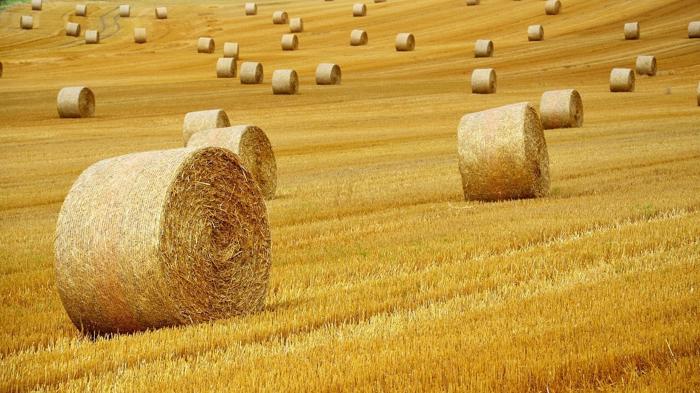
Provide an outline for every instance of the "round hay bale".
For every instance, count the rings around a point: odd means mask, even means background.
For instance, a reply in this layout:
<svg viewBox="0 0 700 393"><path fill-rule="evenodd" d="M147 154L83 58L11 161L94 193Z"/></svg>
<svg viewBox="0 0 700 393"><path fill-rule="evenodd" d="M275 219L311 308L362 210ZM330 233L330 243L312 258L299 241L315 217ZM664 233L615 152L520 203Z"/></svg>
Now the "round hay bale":
<svg viewBox="0 0 700 393"><path fill-rule="evenodd" d="M183 123L183 127L182 131L183 135L184 146L186 146L191 136L197 132L209 129L229 127L230 125L229 119L226 113L220 109L212 109L214 110L209 110L190 112L186 114Z"/></svg>
<svg viewBox="0 0 700 393"><path fill-rule="evenodd" d="M25 29L30 30L28 29L33 29L33 17L31 16L24 15L20 17L20 25L21 29Z"/></svg>
<svg viewBox="0 0 700 393"><path fill-rule="evenodd" d="M135 28L134 31L134 42L139 44L146 43L147 41L147 33L146 28Z"/></svg>
<svg viewBox="0 0 700 393"><path fill-rule="evenodd" d="M133 332L163 327L197 323L260 311L263 307L267 290L271 257L271 239L265 204L259 189L236 155L228 149L211 147L202 149L179 149L131 154L100 161L86 169L71 187L59 214L55 235L56 285L67 314L78 329L92 335Z"/></svg>
<svg viewBox="0 0 700 393"><path fill-rule="evenodd" d="M337 64L327 63L322 63L317 66L315 75L317 85L337 85L341 84L342 75L341 69Z"/></svg>
<svg viewBox="0 0 700 393"><path fill-rule="evenodd" d="M367 32L363 30L356 29L351 32L350 45L353 46L359 46L366 45L368 42L368 37Z"/></svg>
<svg viewBox="0 0 700 393"><path fill-rule="evenodd" d="M60 90L57 97L57 107L60 118L82 118L91 117L94 115L95 105L95 97L92 91L86 87L80 86L78 87L65 87Z"/></svg>
<svg viewBox="0 0 700 393"><path fill-rule="evenodd" d="M480 39L475 42L474 54L476 58L483 57L492 57L494 49L493 41L489 40Z"/></svg>
<svg viewBox="0 0 700 393"><path fill-rule="evenodd" d="M700 21L693 21L689 23L688 28L688 37L692 39L693 38L700 38Z"/></svg>
<svg viewBox="0 0 700 393"><path fill-rule="evenodd" d="M471 76L471 83L472 93L477 94L491 94L496 92L497 84L497 79L495 70L492 68L488 68L484 69L474 69Z"/></svg>
<svg viewBox="0 0 700 393"><path fill-rule="evenodd" d="M280 70L274 70L272 78L272 84L273 94L277 95L281 94L288 95L298 94L298 76L295 70L287 69L282 69Z"/></svg>
<svg viewBox="0 0 700 393"><path fill-rule="evenodd" d="M531 41L540 41L544 39L544 30L542 25L530 25L528 28L528 40Z"/></svg>
<svg viewBox="0 0 700 393"><path fill-rule="evenodd" d="M87 16L87 5L85 4L77 4L75 7L75 15L78 16L83 16L83 17Z"/></svg>
<svg viewBox="0 0 700 393"><path fill-rule="evenodd" d="M471 6L478 5L480 4L480 0L467 0L466 3L467 6Z"/></svg>
<svg viewBox="0 0 700 393"><path fill-rule="evenodd" d="M398 33L395 40L395 45L396 51L413 51L415 48L415 36L411 33Z"/></svg>
<svg viewBox="0 0 700 393"><path fill-rule="evenodd" d="M80 24L72 22L67 22L65 27L66 35L67 36L78 37L80 36L81 28Z"/></svg>
<svg viewBox="0 0 700 393"><path fill-rule="evenodd" d="M130 5L126 4L124 4L119 6L119 16L122 17L130 17Z"/></svg>
<svg viewBox="0 0 700 393"><path fill-rule="evenodd" d="M583 105L581 97L577 90L573 89L568 89L564 90L548 91L543 93L540 102L540 112L543 129L568 128L577 128L582 126L583 120Z"/></svg>
<svg viewBox="0 0 700 393"><path fill-rule="evenodd" d="M273 13L273 18L272 16L273 24L284 24L288 23L288 14L284 11L278 10Z"/></svg>
<svg viewBox="0 0 700 393"><path fill-rule="evenodd" d="M219 147L229 149L238 155L243 166L248 170L259 187L264 199L274 199L277 185L277 168L274 153L270 142L264 131L255 126L244 125L225 128L219 128L201 131L194 134L188 142L187 148Z"/></svg>
<svg viewBox="0 0 700 393"><path fill-rule="evenodd" d="M96 30L86 30L85 33L85 40L86 44L99 44L100 40L100 32Z"/></svg>
<svg viewBox="0 0 700 393"><path fill-rule="evenodd" d="M561 8L561 4L560 0L548 0L545 4L545 11L546 15L555 15L559 14Z"/></svg>
<svg viewBox="0 0 700 393"><path fill-rule="evenodd" d="M225 42L224 44L223 57L238 59L239 57L239 44L237 43L229 42Z"/></svg>
<svg viewBox="0 0 700 393"><path fill-rule="evenodd" d="M43 1L41 0L32 0L31 3L31 9L35 11L41 11L43 6Z"/></svg>
<svg viewBox="0 0 700 393"><path fill-rule="evenodd" d="M657 72L657 62L655 56L641 55L636 58L635 70L637 74L642 75L655 76Z"/></svg>
<svg viewBox="0 0 700 393"><path fill-rule="evenodd" d="M352 9L353 17L362 17L366 16L367 8L365 4L359 3L355 3L357 4L354 4Z"/></svg>
<svg viewBox="0 0 700 393"><path fill-rule="evenodd" d="M200 37L198 40L197 49L198 53L213 53L215 49L215 43L213 38L209 37Z"/></svg>
<svg viewBox="0 0 700 393"><path fill-rule="evenodd" d="M156 7L155 10L155 15L157 19L166 19L168 18L168 14L167 9L166 7Z"/></svg>
<svg viewBox="0 0 700 393"><path fill-rule="evenodd" d="M292 51L298 49L298 37L294 34L284 34L282 37L281 42L281 46L282 50L287 51Z"/></svg>
<svg viewBox="0 0 700 393"><path fill-rule="evenodd" d="M232 58L219 58L217 61L216 70L217 78L232 78L236 76L236 59Z"/></svg>
<svg viewBox="0 0 700 393"><path fill-rule="evenodd" d="M640 27L639 22L632 22L630 23L626 23L624 26L624 32L625 40L636 40L640 38Z"/></svg>
<svg viewBox="0 0 700 393"><path fill-rule="evenodd" d="M263 67L261 63L257 62L245 62L241 64L240 71L240 80L241 84L259 84L263 82L264 75L263 71Z"/></svg>
<svg viewBox="0 0 700 393"><path fill-rule="evenodd" d="M249 16L253 16L257 14L257 4L252 2L247 2L249 3L245 3L245 15Z"/></svg>
<svg viewBox="0 0 700 393"><path fill-rule="evenodd" d="M537 112L529 103L520 103L465 115L461 120L458 129L458 145L459 169L462 179L463 192L466 200L494 201L499 200L538 197L546 195L549 189L549 159L543 129Z"/></svg>
<svg viewBox="0 0 700 393"><path fill-rule="evenodd" d="M304 31L304 28L303 19L298 17L299 18L291 18L289 21L289 28L291 33L300 33Z"/></svg>
<svg viewBox="0 0 700 393"><path fill-rule="evenodd" d="M635 75L632 69L625 68L615 68L611 70L610 79L610 92L633 92L635 88Z"/></svg>

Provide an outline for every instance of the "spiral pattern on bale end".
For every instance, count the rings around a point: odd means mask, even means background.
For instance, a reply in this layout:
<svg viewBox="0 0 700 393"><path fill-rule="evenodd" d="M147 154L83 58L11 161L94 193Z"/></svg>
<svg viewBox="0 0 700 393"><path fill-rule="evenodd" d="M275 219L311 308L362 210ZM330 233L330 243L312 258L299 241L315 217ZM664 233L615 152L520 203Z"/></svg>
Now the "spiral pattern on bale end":
<svg viewBox="0 0 700 393"><path fill-rule="evenodd" d="M211 110L207 110L191 112L187 113L184 118L182 131L183 139L183 146L186 146L191 136L198 132L209 129L230 127L230 122L228 116L222 109L213 109Z"/></svg>
<svg viewBox="0 0 700 393"><path fill-rule="evenodd" d="M65 87L60 90L57 97L57 108L60 118L82 118L91 117L94 115L95 105L95 98L94 94L89 88L82 86L76 87Z"/></svg>
<svg viewBox="0 0 700 393"><path fill-rule="evenodd" d="M366 45L368 42L368 37L367 32L363 30L356 29L351 32L350 46L359 46Z"/></svg>
<svg viewBox="0 0 700 393"><path fill-rule="evenodd" d="M540 113L543 129L568 128L574 128L581 127L583 122L583 103L580 95L578 91L574 89L568 89L564 90L548 91L543 93L540 102Z"/></svg>
<svg viewBox="0 0 700 393"><path fill-rule="evenodd" d="M635 88L635 75L633 70L625 68L615 68L611 70L610 79L610 92L633 92Z"/></svg>
<svg viewBox="0 0 700 393"><path fill-rule="evenodd" d="M262 83L264 78L263 67L261 63L257 62L243 62L240 67L240 80L241 84L258 84Z"/></svg>

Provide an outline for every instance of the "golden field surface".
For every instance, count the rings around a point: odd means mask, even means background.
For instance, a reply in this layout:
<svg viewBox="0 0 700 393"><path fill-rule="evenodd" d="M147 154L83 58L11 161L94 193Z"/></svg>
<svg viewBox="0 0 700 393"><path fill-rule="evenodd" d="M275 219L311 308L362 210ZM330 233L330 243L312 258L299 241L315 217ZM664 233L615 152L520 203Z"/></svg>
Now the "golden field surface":
<svg viewBox="0 0 700 393"><path fill-rule="evenodd" d="M386 391L390 390L528 392L603 391L700 392L700 110L695 99L700 76L700 39L687 39L688 22L700 19L698 0L564 0L560 15L545 16L543 0L485 0L471 8L461 0L395 0L369 5L367 17L352 18L352 0L259 1L258 16L244 16L243 1L132 1L132 18L119 19L116 2L89 2L88 18L73 16L74 2L45 0L39 13L23 2L0 11L0 60L4 65L0 94L0 391ZM267 203L273 242L273 261L266 308L262 313L204 324L96 339L80 335L65 313L55 287L53 241L57 215L66 194L79 173L97 160L133 152L181 147L181 123L186 112L215 108L226 110L233 124L257 124L271 137L278 164L278 197ZM546 198L488 203L464 202L457 165L456 129L463 114L523 101L537 105L543 91L576 87L584 99L584 127L545 131L550 159L551 191ZM241 44L241 60L263 62L266 83L242 86L237 79L216 79L215 65L226 40ZM58 119L55 96L62 86L89 85L97 97L95 118ZM608 80L612 67L634 67L635 57L646 53L658 57L659 75L638 78L635 93L609 93ZM282 52L279 39L288 27L272 24L271 15L278 8L305 19L298 52ZM301 80L299 96L274 96L270 84L273 69L296 68ZM472 68L495 67L499 79L497 95L472 95L468 84ZM342 86L315 86L314 69L322 61L342 65ZM97 46L63 34L68 20L102 31L102 42ZM481 37L495 41L494 58L473 58L473 42ZM404 31L416 34L415 52L395 52L394 37ZM216 54L197 54L196 39L207 34L216 39ZM624 41L623 24L640 21L641 40ZM349 47L350 30L367 29L369 45ZM542 23L546 40L528 43L527 26ZM148 44L133 44L133 27L148 28ZM19 16L35 15L35 30L19 30ZM155 20L154 6L168 5L168 20Z"/></svg>

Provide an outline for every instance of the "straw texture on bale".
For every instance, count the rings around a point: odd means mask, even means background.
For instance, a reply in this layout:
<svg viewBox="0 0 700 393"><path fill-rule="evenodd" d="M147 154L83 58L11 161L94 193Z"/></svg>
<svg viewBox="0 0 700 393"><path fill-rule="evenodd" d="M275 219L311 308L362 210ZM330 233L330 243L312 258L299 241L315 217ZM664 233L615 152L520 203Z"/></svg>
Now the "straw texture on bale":
<svg viewBox="0 0 700 393"><path fill-rule="evenodd" d="M31 9L37 11L43 10L42 9L43 5L43 1L41 0L32 0L31 3Z"/></svg>
<svg viewBox="0 0 700 393"><path fill-rule="evenodd" d="M122 17L130 17L130 12L131 10L130 5L126 4L119 6L119 16Z"/></svg>
<svg viewBox="0 0 700 393"><path fill-rule="evenodd" d="M284 11L278 10L273 13L273 18L272 16L273 24L284 24L288 23L288 14Z"/></svg>
<svg viewBox="0 0 700 393"><path fill-rule="evenodd" d="M298 76L295 70L287 69L283 69L281 70L274 70L272 78L272 84L273 94L279 95L278 94L292 95L298 93Z"/></svg>
<svg viewBox="0 0 700 393"><path fill-rule="evenodd" d="M297 49L298 47L298 37L294 34L284 34L282 37L281 42L281 46L282 50L288 51L292 51Z"/></svg>
<svg viewBox="0 0 700 393"><path fill-rule="evenodd" d="M303 19L299 17L295 18L291 18L289 21L289 28L291 33L300 33L304 31L304 28Z"/></svg>
<svg viewBox="0 0 700 393"><path fill-rule="evenodd" d="M257 5L256 3L248 2L249 3L245 3L245 14L249 16L252 16L257 14Z"/></svg>
<svg viewBox="0 0 700 393"><path fill-rule="evenodd" d="M240 67L240 80L241 84L259 84L263 82L264 77L262 64L258 62L243 62Z"/></svg>
<svg viewBox="0 0 700 393"><path fill-rule="evenodd" d="M413 51L415 48L415 36L411 33L398 33L395 40L395 45L396 51Z"/></svg>
<svg viewBox="0 0 700 393"><path fill-rule="evenodd" d="M637 74L642 75L655 76L657 72L657 62L655 56L641 55L636 58L635 70Z"/></svg>
<svg viewBox="0 0 700 393"><path fill-rule="evenodd" d="M543 129L568 128L577 128L582 126L583 122L583 103L580 95L577 90L573 89L549 91L543 93L540 102L540 112Z"/></svg>
<svg viewBox="0 0 700 393"><path fill-rule="evenodd" d="M95 30L86 30L85 33L85 40L86 44L99 44L100 40L100 35L99 31Z"/></svg>
<svg viewBox="0 0 700 393"><path fill-rule="evenodd" d="M359 3L355 4L354 4L352 9L353 13L353 17L361 17L366 16L367 9L365 4Z"/></svg>
<svg viewBox="0 0 700 393"><path fill-rule="evenodd" d="M322 63L317 66L315 75L316 77L316 83L319 85L337 85L341 84L342 75L341 69L337 64L327 63Z"/></svg>
<svg viewBox="0 0 700 393"><path fill-rule="evenodd" d="M611 70L610 79L610 92L633 92L635 88L635 75L633 70L625 68L615 68Z"/></svg>
<svg viewBox="0 0 700 393"><path fill-rule="evenodd" d="M471 76L471 83L472 93L479 94L491 94L496 92L497 84L497 79L495 70L492 68L488 68L484 69L474 69Z"/></svg>
<svg viewBox="0 0 700 393"><path fill-rule="evenodd" d="M21 29L33 29L33 17L31 16L24 15L20 17L20 25Z"/></svg>
<svg viewBox="0 0 700 393"><path fill-rule="evenodd" d="M540 41L544 39L544 30L542 25L530 25L528 28L528 40L531 41Z"/></svg>
<svg viewBox="0 0 700 393"><path fill-rule="evenodd" d="M55 235L56 284L62 303L74 325L85 333L94 335L132 332L220 319L260 311L264 305L271 261L271 240L265 204L259 189L236 155L227 149L210 147L202 149L179 149L138 153L103 160L87 168L71 187L59 214Z"/></svg>
<svg viewBox="0 0 700 393"><path fill-rule="evenodd" d="M632 22L630 23L626 23L624 26L624 35L626 40L636 40L640 38L640 27L639 22Z"/></svg>
<svg viewBox="0 0 700 393"><path fill-rule="evenodd" d="M57 107L60 118L82 118L91 117L94 115L95 105L95 97L92 91L86 87L81 86L77 87L65 87L60 90L57 97Z"/></svg>
<svg viewBox="0 0 700 393"><path fill-rule="evenodd" d="M700 38L700 21L694 21L689 23L688 28L688 37L691 38Z"/></svg>
<svg viewBox="0 0 700 393"><path fill-rule="evenodd" d="M83 4L77 4L75 7L75 15L78 16L87 16L87 5Z"/></svg>
<svg viewBox="0 0 700 393"><path fill-rule="evenodd" d="M216 70L217 78L232 78L236 76L236 59L232 58L219 58L217 61Z"/></svg>
<svg viewBox="0 0 700 393"><path fill-rule="evenodd" d="M226 42L224 45L223 56L231 58L238 59L239 55L239 45L238 43Z"/></svg>
<svg viewBox="0 0 700 393"><path fill-rule="evenodd" d="M191 136L197 132L209 129L229 127L230 125L229 119L226 113L220 109L212 109L214 110L209 110L190 112L186 114L183 123L183 131L182 129L184 145L186 146Z"/></svg>
<svg viewBox="0 0 700 393"><path fill-rule="evenodd" d="M147 41L147 33L146 28L135 28L134 31L134 42L139 44L148 42Z"/></svg>
<svg viewBox="0 0 700 393"><path fill-rule="evenodd" d="M560 0L548 0L545 4L545 11L546 15L555 15L559 14L561 8L561 4Z"/></svg>
<svg viewBox="0 0 700 393"><path fill-rule="evenodd" d="M155 10L155 15L157 19L167 19L168 17L167 8L165 7L156 7Z"/></svg>
<svg viewBox="0 0 700 393"><path fill-rule="evenodd" d="M474 52L475 57L491 57L493 54L494 46L492 40L487 40L481 39L476 41L475 45Z"/></svg>
<svg viewBox="0 0 700 393"><path fill-rule="evenodd" d="M209 37L199 37L197 47L198 53L213 53L215 49L215 43L213 38Z"/></svg>
<svg viewBox="0 0 700 393"><path fill-rule="evenodd" d="M538 197L546 195L549 189L549 159L543 129L537 111L527 103L520 103L465 115L461 120L458 129L458 155L464 195L466 200L493 201L497 200Z"/></svg>
<svg viewBox="0 0 700 393"><path fill-rule="evenodd" d="M81 29L80 24L73 22L67 22L65 27L66 35L68 36L79 37L80 35Z"/></svg>
<svg viewBox="0 0 700 393"><path fill-rule="evenodd" d="M187 143L187 148L217 147L226 148L237 154L243 166L248 170L259 187L265 199L272 199L275 195L277 184L277 168L274 153L270 142L264 131L255 126L244 125L225 128L220 128L201 131L193 135Z"/></svg>
<svg viewBox="0 0 700 393"><path fill-rule="evenodd" d="M467 0L466 3L467 6L471 6L478 5L480 4L480 0Z"/></svg>
<svg viewBox="0 0 700 393"><path fill-rule="evenodd" d="M356 29L351 32L351 36L350 41L351 46L359 46L366 45L368 42L368 37L367 32L363 30Z"/></svg>

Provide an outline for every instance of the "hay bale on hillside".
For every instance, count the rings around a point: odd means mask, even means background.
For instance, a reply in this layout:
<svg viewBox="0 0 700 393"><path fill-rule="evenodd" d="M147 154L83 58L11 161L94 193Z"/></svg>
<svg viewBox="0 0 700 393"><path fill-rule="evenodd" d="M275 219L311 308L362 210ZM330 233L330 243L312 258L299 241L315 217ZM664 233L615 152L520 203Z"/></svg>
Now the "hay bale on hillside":
<svg viewBox="0 0 700 393"><path fill-rule="evenodd" d="M78 16L83 16L83 17L87 16L87 5L85 4L77 4L75 7L75 15Z"/></svg>
<svg viewBox="0 0 700 393"><path fill-rule="evenodd" d="M282 50L287 51L292 51L298 49L298 37L294 34L284 34L281 39L281 46Z"/></svg>
<svg viewBox="0 0 700 393"><path fill-rule="evenodd" d="M636 40L640 38L640 26L639 22L632 22L630 23L626 23L624 26L624 32L625 40Z"/></svg>
<svg viewBox="0 0 700 393"><path fill-rule="evenodd" d="M583 120L583 103L580 95L578 91L574 89L567 89L563 90L549 91L543 93L540 102L540 112L543 129L568 128L577 128L582 126Z"/></svg>
<svg viewBox="0 0 700 393"><path fill-rule="evenodd" d="M560 0L548 0L545 4L545 11L546 15L555 15L559 14L561 8L561 4Z"/></svg>
<svg viewBox="0 0 700 393"><path fill-rule="evenodd" d="M166 7L156 7L155 10L155 15L157 19L166 19L168 18L168 14L167 9Z"/></svg>
<svg viewBox="0 0 700 393"><path fill-rule="evenodd" d="M272 78L272 84L273 94L277 95L281 94L286 95L292 95L298 93L298 76L295 70L287 69L282 69L280 70L274 70Z"/></svg>
<svg viewBox="0 0 700 393"><path fill-rule="evenodd" d="M257 14L257 4L252 2L247 2L249 3L245 3L245 15L250 16L258 15Z"/></svg>
<svg viewBox="0 0 700 393"><path fill-rule="evenodd" d="M78 37L80 36L81 28L80 24L72 22L67 22L65 27L66 35L67 36Z"/></svg>
<svg viewBox="0 0 700 393"><path fill-rule="evenodd" d="M130 5L126 4L124 4L119 6L119 16L122 17L130 17L130 9L131 11Z"/></svg>
<svg viewBox="0 0 700 393"><path fill-rule="evenodd" d="M28 30L33 29L33 16L24 15L20 17L20 25L21 29L25 29Z"/></svg>
<svg viewBox="0 0 700 393"><path fill-rule="evenodd" d="M549 159L543 130L537 111L527 103L520 103L465 115L461 120L458 129L458 146L459 166L465 199L472 200L493 201L497 200L538 197L546 195L549 189Z"/></svg>
<svg viewBox="0 0 700 393"><path fill-rule="evenodd" d="M351 34L350 43L351 46L359 46L366 45L368 42L368 36L365 30L354 29L356 30L352 30Z"/></svg>
<svg viewBox="0 0 700 393"><path fill-rule="evenodd" d="M139 27L141 28L135 28L134 31L134 42L139 44L146 43L147 41L147 33L146 28L145 28Z"/></svg>
<svg viewBox="0 0 700 393"><path fill-rule="evenodd" d="M239 44L237 43L229 42L225 42L224 44L223 57L238 59L239 55Z"/></svg>
<svg viewBox="0 0 700 393"><path fill-rule="evenodd" d="M258 84L262 83L264 78L263 67L261 63L257 62L243 62L240 67L240 80L241 84Z"/></svg>
<svg viewBox="0 0 700 393"><path fill-rule="evenodd" d="M32 0L31 3L31 9L35 11L41 11L43 7L43 1L41 0Z"/></svg>
<svg viewBox="0 0 700 393"><path fill-rule="evenodd" d="M299 17L295 18L291 18L289 21L289 28L291 33L300 33L304 31L304 28L303 19Z"/></svg>
<svg viewBox="0 0 700 393"><path fill-rule="evenodd" d="M693 21L689 23L688 28L688 37L691 38L700 38L700 21Z"/></svg>
<svg viewBox="0 0 700 393"><path fill-rule="evenodd" d="M220 109L215 109L213 110L209 110L190 112L185 115L182 132L184 144L186 146L191 136L197 132L209 129L229 127L230 125L229 119L226 113Z"/></svg>
<svg viewBox="0 0 700 393"><path fill-rule="evenodd" d="M94 115L95 105L95 98L94 94L89 88L82 86L76 87L65 87L60 90L57 97L57 107L58 113L61 118L82 118L91 117Z"/></svg>
<svg viewBox="0 0 700 393"><path fill-rule="evenodd" d="M396 51L413 51L415 48L415 36L411 33L398 33L395 40L395 45Z"/></svg>
<svg viewBox="0 0 700 393"><path fill-rule="evenodd" d="M476 58L483 57L491 57L493 54L494 46L491 40L480 39L475 42L474 55Z"/></svg>
<svg viewBox="0 0 700 393"><path fill-rule="evenodd" d="M99 44L100 40L100 32L96 30L86 30L85 33L85 43L88 44Z"/></svg>
<svg viewBox="0 0 700 393"><path fill-rule="evenodd" d="M480 0L466 0L466 5L469 6L479 5L480 4Z"/></svg>
<svg viewBox="0 0 700 393"><path fill-rule="evenodd" d="M655 56L641 55L636 58L635 70L637 74L642 75L655 76L657 72L657 62Z"/></svg>
<svg viewBox="0 0 700 393"><path fill-rule="evenodd" d="M56 284L60 297L69 317L77 328L88 334L126 333L163 327L196 323L262 311L267 290L271 257L271 239L265 204L259 189L236 155L228 149L210 147L201 149L181 149L142 152L103 160L87 168L71 187L59 214L55 236Z"/></svg>
<svg viewBox="0 0 700 393"><path fill-rule="evenodd" d="M531 41L540 41L544 39L544 30L542 25L530 25L528 28L528 40Z"/></svg>
<svg viewBox="0 0 700 393"><path fill-rule="evenodd" d="M217 61L216 70L217 78L232 78L236 76L236 60L233 58L219 58Z"/></svg>
<svg viewBox="0 0 700 393"><path fill-rule="evenodd" d="M288 16L287 12L280 10L273 12L273 18L272 16L273 24L284 24L288 23Z"/></svg>
<svg viewBox="0 0 700 393"><path fill-rule="evenodd" d="M635 75L632 69L625 68L615 68L611 70L610 79L610 92L633 92L635 88Z"/></svg>
<svg viewBox="0 0 700 393"><path fill-rule="evenodd" d="M244 125L225 128L220 128L201 131L194 134L187 144L187 148L218 147L229 149L238 155L244 167L248 170L259 187L265 199L274 199L277 185L277 168L274 153L270 142L264 131L255 126Z"/></svg>
<svg viewBox="0 0 700 393"><path fill-rule="evenodd" d="M497 88L497 79L495 70L492 68L487 68L483 69L474 69L471 76L471 83L472 93L477 94L491 94L496 92Z"/></svg>
<svg viewBox="0 0 700 393"><path fill-rule="evenodd" d="M197 49L198 53L205 53L209 54L214 52L215 48L215 43L213 38L209 37L199 37L197 45Z"/></svg>
<svg viewBox="0 0 700 393"><path fill-rule="evenodd" d="M354 4L352 9L353 17L362 17L366 16L367 9L365 4L359 3L355 3L357 4Z"/></svg>
<svg viewBox="0 0 700 393"><path fill-rule="evenodd" d="M337 64L327 63L322 63L317 66L315 74L316 80L317 85L337 85L341 84L342 75L341 69Z"/></svg>

